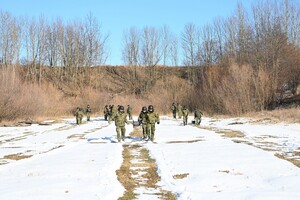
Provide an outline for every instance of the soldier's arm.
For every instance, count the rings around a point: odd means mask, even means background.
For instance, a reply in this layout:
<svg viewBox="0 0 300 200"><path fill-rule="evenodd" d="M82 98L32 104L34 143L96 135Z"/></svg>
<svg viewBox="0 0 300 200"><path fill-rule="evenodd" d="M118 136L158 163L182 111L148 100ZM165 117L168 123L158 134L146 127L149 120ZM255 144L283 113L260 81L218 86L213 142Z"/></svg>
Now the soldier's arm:
<svg viewBox="0 0 300 200"><path fill-rule="evenodd" d="M156 113L156 122L159 123L160 123L160 120L159 115L160 114Z"/></svg>

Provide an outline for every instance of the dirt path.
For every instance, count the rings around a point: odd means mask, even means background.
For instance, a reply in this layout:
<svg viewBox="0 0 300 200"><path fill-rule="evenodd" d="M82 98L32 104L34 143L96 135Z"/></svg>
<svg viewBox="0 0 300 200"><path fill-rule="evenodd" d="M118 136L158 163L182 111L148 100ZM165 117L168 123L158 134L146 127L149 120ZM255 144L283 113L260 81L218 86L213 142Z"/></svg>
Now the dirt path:
<svg viewBox="0 0 300 200"><path fill-rule="evenodd" d="M137 143L137 142L129 144L123 144L123 162L121 167L116 172L118 179L122 184L126 190L123 196L119 198L119 200L142 199L148 199L150 198L165 199L171 200L176 199L176 195L169 191L164 190L157 184L161 179L157 172L157 165L154 159L151 158L148 151L143 144L143 141ZM132 137L141 137L142 134L139 126L129 135Z"/></svg>

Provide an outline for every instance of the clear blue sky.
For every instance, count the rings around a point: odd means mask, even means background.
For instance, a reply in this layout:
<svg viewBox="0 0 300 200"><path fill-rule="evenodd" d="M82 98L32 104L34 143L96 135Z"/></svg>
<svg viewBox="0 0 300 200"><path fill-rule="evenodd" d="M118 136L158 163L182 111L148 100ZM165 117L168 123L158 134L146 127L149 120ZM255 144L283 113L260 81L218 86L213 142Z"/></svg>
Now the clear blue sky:
<svg viewBox="0 0 300 200"><path fill-rule="evenodd" d="M215 17L226 17L233 14L238 2L241 2L246 8L250 8L253 3L258 0L1 0L0 5L0 10L10 12L13 16L17 16L39 17L41 14L49 20L55 20L58 16L66 22L72 21L78 19L84 19L90 12L97 18L102 28L104 34L109 34L110 57L107 64L121 64L122 37L124 30L128 29L133 26L141 29L146 26L151 26L159 28L166 24L171 31L179 36L183 30L184 26L189 23L192 23L199 27L211 23Z"/></svg>

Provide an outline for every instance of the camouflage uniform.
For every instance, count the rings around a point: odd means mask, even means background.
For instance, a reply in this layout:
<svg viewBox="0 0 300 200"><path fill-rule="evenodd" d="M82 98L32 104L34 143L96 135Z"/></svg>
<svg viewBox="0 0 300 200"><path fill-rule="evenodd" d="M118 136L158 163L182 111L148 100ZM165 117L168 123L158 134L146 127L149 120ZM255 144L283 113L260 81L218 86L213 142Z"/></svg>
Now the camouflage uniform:
<svg viewBox="0 0 300 200"><path fill-rule="evenodd" d="M146 139L148 134L147 135L147 130L148 122L147 124L148 118L148 114L147 107L144 106L142 109L142 110L139 115L138 120L141 125L142 123L143 139Z"/></svg>
<svg viewBox="0 0 300 200"><path fill-rule="evenodd" d="M175 103L173 103L171 107L172 112L173 114L173 118L176 119L176 113L177 109Z"/></svg>
<svg viewBox="0 0 300 200"><path fill-rule="evenodd" d="M120 106L118 111L113 114L112 118L115 122L116 129L118 142L122 141L120 140L124 141L125 137L126 128L125 127L125 122L126 124L128 123L127 119L127 115L124 111L124 107L122 106Z"/></svg>
<svg viewBox="0 0 300 200"><path fill-rule="evenodd" d="M108 122L111 123L109 122L114 121L114 117L113 117L118 111L113 104L112 106L111 104L110 115Z"/></svg>
<svg viewBox="0 0 300 200"><path fill-rule="evenodd" d="M184 126L187 125L189 111L184 105L183 110L183 122Z"/></svg>
<svg viewBox="0 0 300 200"><path fill-rule="evenodd" d="M84 115L83 111L78 107L77 108L74 114L74 115L76 118L76 124L79 124L77 125L82 124L82 119Z"/></svg>
<svg viewBox="0 0 300 200"><path fill-rule="evenodd" d="M127 111L127 112L129 120L132 120L132 107L129 105L128 104Z"/></svg>
<svg viewBox="0 0 300 200"><path fill-rule="evenodd" d="M196 109L194 113L195 124L198 125L200 125L202 116L204 114L198 109Z"/></svg>
<svg viewBox="0 0 300 200"><path fill-rule="evenodd" d="M182 106L179 104L177 104L177 108L178 114L179 119L181 119L183 114L182 111Z"/></svg>
<svg viewBox="0 0 300 200"><path fill-rule="evenodd" d="M110 111L108 105L105 105L104 110L104 119L107 121L110 114Z"/></svg>
<svg viewBox="0 0 300 200"><path fill-rule="evenodd" d="M147 130L148 138L152 141L154 140L155 128L155 123L159 124L160 123L160 119L158 114L155 111L154 113L154 109L152 105L151 104L148 108L148 115L147 126Z"/></svg>
<svg viewBox="0 0 300 200"><path fill-rule="evenodd" d="M92 111L89 105L87 105L86 112L87 117L87 121L90 121L90 116Z"/></svg>

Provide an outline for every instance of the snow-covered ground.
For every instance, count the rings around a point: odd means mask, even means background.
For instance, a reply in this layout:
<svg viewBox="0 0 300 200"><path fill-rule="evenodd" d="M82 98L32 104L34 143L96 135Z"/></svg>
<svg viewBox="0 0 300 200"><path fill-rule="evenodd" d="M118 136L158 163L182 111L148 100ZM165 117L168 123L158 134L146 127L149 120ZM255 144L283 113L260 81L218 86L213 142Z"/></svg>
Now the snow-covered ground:
<svg viewBox="0 0 300 200"><path fill-rule="evenodd" d="M116 143L115 124L109 124L101 118L92 118L93 121L77 126L74 119L66 119L62 122L47 126L35 125L24 127L0 127L0 199L7 200L45 200L49 199L62 200L102 199L107 200L117 199L123 195L125 189L117 178L116 172L120 167L123 161L122 154L125 145L138 144L149 151L150 155L156 162L161 180L157 183L162 189L175 193L178 199L294 199L300 199L300 169L289 161L278 158L275 154L283 155L294 160L299 160L300 150L300 124L275 124L269 121L256 121L249 119L218 119L204 118L199 128L192 125L183 126L181 120L174 120L168 117L161 117L161 123L156 126L155 143L142 141L138 138L128 137L124 143ZM150 195L142 187L134 191L138 194L137 199L159 199L158 195ZM226 133L232 130L241 132L243 137L225 137ZM127 125L127 136L133 129L132 125Z"/></svg>

